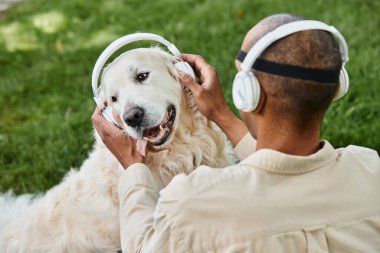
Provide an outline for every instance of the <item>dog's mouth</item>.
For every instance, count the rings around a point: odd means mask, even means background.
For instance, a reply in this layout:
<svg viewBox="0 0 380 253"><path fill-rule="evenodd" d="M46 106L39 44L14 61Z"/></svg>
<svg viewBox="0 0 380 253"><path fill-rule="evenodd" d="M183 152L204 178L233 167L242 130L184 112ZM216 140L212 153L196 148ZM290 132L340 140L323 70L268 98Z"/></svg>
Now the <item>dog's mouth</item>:
<svg viewBox="0 0 380 253"><path fill-rule="evenodd" d="M167 110L167 112L163 120L159 125L152 127L145 128L142 133L142 138L151 143L152 145L157 146L163 145L168 139L171 134L176 116L176 110L174 106L170 105Z"/></svg>

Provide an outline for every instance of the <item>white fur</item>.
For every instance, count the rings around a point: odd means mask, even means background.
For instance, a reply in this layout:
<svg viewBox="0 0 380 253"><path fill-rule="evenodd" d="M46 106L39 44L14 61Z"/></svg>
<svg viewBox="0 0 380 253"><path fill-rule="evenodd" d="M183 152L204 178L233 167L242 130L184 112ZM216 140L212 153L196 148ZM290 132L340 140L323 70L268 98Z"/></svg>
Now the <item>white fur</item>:
<svg viewBox="0 0 380 253"><path fill-rule="evenodd" d="M72 253L101 252L117 252L120 248L118 216L119 203L117 187L122 167L101 141L96 133L96 142L92 151L79 170L71 170L60 184L52 188L43 196L37 199L30 205L31 195L15 199L8 193L0 198L0 253L41 253L50 252L59 253L68 252ZM107 67L103 75L100 93L116 113L121 114L129 107L137 104L146 107L153 125L161 122L165 115L166 108L170 102L177 108L177 117L171 138L161 147L150 147L146 159L146 163L161 186L166 186L174 176L180 173L189 173L201 164L213 167L223 167L233 162L230 146L226 144L226 138L214 124L204 118L198 111L188 90L183 90L177 79L178 75L173 66L174 59L166 53L156 48L150 49L136 49L123 54ZM137 70L150 71L149 84L137 85L130 79ZM141 136L141 132L124 125L126 132L135 137ZM112 103L109 96L118 95L118 103ZM13 211L5 213L5 209ZM13 217L7 216L12 213Z"/></svg>

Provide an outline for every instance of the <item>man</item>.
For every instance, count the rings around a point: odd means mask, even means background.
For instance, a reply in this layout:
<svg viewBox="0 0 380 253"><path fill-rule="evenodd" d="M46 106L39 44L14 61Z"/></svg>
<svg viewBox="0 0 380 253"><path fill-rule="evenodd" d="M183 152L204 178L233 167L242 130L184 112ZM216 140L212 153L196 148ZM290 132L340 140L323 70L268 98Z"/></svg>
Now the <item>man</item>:
<svg viewBox="0 0 380 253"><path fill-rule="evenodd" d="M242 161L237 165L217 170L202 166L189 175L177 175L168 186L159 193L149 170L143 163L143 157L135 150L133 140L120 134L113 126L103 119L99 110L94 113L93 122L104 142L126 169L119 183L121 236L123 252L380 252L380 158L374 150L353 146L336 150L326 141L320 141L320 129L323 117L337 90L338 83L322 83L275 75L252 69L260 82L261 94L257 109L252 112L241 112L243 123L232 114L225 103L217 74L200 56L184 55L183 58L191 64L200 77L200 86L185 74L181 82L192 91L200 111L207 117L217 123L235 146L235 151ZM264 51L260 58L271 62L324 70L339 70L342 63L337 45L331 34L321 31L311 30L295 33L275 42ZM296 21L301 18L286 14L277 14L262 20L247 33L242 45L242 51L246 52L263 36L281 25ZM235 64L240 70L240 61ZM257 142L251 136L257 137Z"/></svg>

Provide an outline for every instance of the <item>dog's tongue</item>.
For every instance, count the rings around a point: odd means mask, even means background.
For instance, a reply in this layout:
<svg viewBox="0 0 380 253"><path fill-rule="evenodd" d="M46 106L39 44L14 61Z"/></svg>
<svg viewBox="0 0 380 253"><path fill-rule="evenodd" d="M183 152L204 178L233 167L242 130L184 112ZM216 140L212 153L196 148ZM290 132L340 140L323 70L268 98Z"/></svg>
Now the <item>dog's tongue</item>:
<svg viewBox="0 0 380 253"><path fill-rule="evenodd" d="M146 150L147 140L142 139L138 139L136 143L136 147L138 152L143 156L145 157Z"/></svg>

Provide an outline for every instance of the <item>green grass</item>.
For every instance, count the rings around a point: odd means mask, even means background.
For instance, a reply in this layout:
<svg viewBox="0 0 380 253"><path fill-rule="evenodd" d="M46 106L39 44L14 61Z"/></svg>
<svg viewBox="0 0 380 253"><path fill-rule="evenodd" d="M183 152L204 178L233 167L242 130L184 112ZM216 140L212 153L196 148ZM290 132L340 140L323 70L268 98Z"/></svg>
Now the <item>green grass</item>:
<svg viewBox="0 0 380 253"><path fill-rule="evenodd" d="M0 17L0 193L11 188L18 193L43 191L58 183L70 167L80 166L90 150L93 143L90 117L94 109L90 84L90 78L93 65L102 50L114 39L123 35L140 31L157 33L172 41L182 51L201 55L219 70L225 93L231 107L231 85L235 74L234 59L246 31L259 20L268 15L280 12L289 12L335 25L346 37L350 50L350 61L347 66L351 80L351 89L342 101L333 104L326 116L322 137L330 140L335 147L346 146L350 144L366 146L380 151L380 90L378 84L380 76L380 29L380 2L375 0L320 0L292 1L270 0L207 0L161 0L151 1L129 0L103 0L93 1L81 0L59 1L28 0L16 6ZM150 43L135 43L132 47L146 46ZM237 15L238 10L243 12L242 16Z"/></svg>

